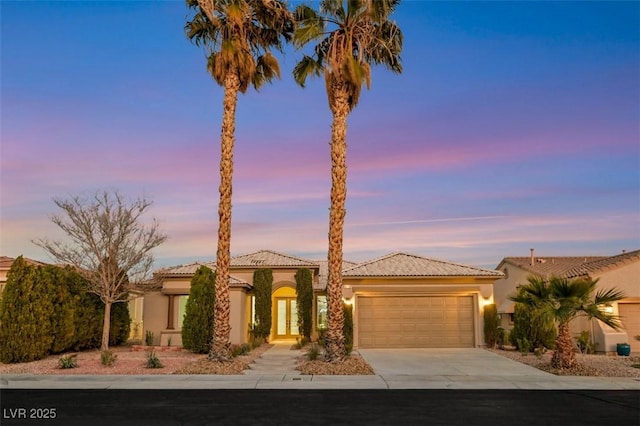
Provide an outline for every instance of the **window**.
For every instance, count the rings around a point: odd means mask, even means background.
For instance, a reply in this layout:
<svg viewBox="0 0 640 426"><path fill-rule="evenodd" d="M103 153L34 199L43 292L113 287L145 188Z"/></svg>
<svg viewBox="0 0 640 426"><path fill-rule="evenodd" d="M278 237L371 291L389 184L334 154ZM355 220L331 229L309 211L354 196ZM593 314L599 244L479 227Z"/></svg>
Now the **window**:
<svg viewBox="0 0 640 426"><path fill-rule="evenodd" d="M320 295L316 297L316 311L317 315L316 320L316 325L317 329L321 330L325 330L327 327L327 299L325 295Z"/></svg>
<svg viewBox="0 0 640 426"><path fill-rule="evenodd" d="M182 329L185 313L186 315L186 304L189 297L188 295L182 295L178 297L178 329Z"/></svg>

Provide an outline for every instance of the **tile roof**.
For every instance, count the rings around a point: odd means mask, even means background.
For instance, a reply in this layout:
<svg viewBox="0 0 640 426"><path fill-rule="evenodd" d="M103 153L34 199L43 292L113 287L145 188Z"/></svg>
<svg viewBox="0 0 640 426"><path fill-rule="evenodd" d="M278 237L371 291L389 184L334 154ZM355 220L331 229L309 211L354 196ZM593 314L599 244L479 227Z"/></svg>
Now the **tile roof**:
<svg viewBox="0 0 640 426"><path fill-rule="evenodd" d="M231 267L266 267L270 268L277 267L319 267L318 263L310 260L284 254L269 250L261 250L256 252L231 258Z"/></svg>
<svg viewBox="0 0 640 426"><path fill-rule="evenodd" d="M11 257L5 256L0 256L0 269L10 269L10 268L15 260L16 259ZM29 258L23 257L27 264L38 266L44 266L48 264L38 261Z"/></svg>
<svg viewBox="0 0 640 426"><path fill-rule="evenodd" d="M319 266L319 272L318 283L314 285L314 290L325 290L327 285L328 275L328 260L317 260L315 261ZM357 263L349 261L343 259L342 266L343 271L347 269L351 268L357 265Z"/></svg>
<svg viewBox="0 0 640 426"><path fill-rule="evenodd" d="M581 276L585 276L607 270L616 268L635 261L640 261L640 250L634 250L636 251L627 252L617 255L584 263L565 272L563 275L569 278L573 278Z"/></svg>
<svg viewBox="0 0 640 426"><path fill-rule="evenodd" d="M452 276L477 276L500 277L504 274L499 271L478 268L454 263L405 253L392 253L387 255L355 266L348 269L343 272L343 277L406 277L410 276L415 277L427 277L431 276L435 277Z"/></svg>
<svg viewBox="0 0 640 426"><path fill-rule="evenodd" d="M199 267L205 265L214 271L216 270L216 266L215 262L205 262L207 263L194 262L194 263L161 269L154 274L154 275L162 277L182 277L180 276L188 277L194 275ZM230 275L230 287L244 287L248 286L252 288L252 284L246 281Z"/></svg>
<svg viewBox="0 0 640 426"><path fill-rule="evenodd" d="M613 256L585 256L563 257L553 257L535 256L533 265L531 265L531 257L505 257L498 266L499 269L503 264L509 264L514 265L530 273L545 277L554 276L573 278L581 276L587 276L591 274L610 269L616 268L628 263L640 260L640 250L628 252Z"/></svg>
<svg viewBox="0 0 640 426"><path fill-rule="evenodd" d="M531 257L505 257L498 266L498 270L504 264L511 264L530 273L543 277L556 276L562 276L570 270L580 266L594 261L598 261L607 258L602 256L558 257L551 257L535 256L533 266L531 263Z"/></svg>

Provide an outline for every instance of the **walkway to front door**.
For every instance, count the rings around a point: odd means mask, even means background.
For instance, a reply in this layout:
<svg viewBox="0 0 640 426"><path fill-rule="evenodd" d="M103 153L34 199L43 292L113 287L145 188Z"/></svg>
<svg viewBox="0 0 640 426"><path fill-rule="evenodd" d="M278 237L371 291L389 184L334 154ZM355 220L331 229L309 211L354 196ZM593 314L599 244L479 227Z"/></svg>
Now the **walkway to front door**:
<svg viewBox="0 0 640 426"><path fill-rule="evenodd" d="M299 336L297 309L297 301L295 297L277 297L275 305L276 312L275 337L277 339L294 339Z"/></svg>

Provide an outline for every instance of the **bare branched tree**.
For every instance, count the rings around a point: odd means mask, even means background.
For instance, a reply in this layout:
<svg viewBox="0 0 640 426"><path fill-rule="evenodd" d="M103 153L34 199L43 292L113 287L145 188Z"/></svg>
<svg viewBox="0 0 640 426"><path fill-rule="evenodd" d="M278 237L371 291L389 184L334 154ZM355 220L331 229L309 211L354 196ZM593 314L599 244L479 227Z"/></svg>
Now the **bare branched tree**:
<svg viewBox="0 0 640 426"><path fill-rule="evenodd" d="M132 285L143 282L148 276L154 260L151 251L166 240L166 235L160 232L158 222L154 217L148 225L141 221L141 217L153 203L143 198L128 201L116 191L101 190L89 198L74 197L70 199L54 198L54 202L62 211L62 215L52 215L50 220L66 233L70 241L61 241L45 239L37 239L32 242L44 249L57 262L74 266L89 281L89 291L98 295L105 305L105 309L101 350L108 350L111 306L115 303L128 301Z"/></svg>

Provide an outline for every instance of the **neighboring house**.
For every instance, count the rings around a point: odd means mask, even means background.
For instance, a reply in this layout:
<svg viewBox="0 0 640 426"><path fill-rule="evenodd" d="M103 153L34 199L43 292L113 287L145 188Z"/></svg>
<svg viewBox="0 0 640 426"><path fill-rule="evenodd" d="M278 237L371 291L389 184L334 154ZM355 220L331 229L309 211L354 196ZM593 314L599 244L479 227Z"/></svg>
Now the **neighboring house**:
<svg viewBox="0 0 640 426"><path fill-rule="evenodd" d="M9 271L15 260L16 259L11 257L5 256L0 256L0 299L7 281L7 276ZM47 264L42 262L27 258L23 259L29 264L37 266L43 266Z"/></svg>
<svg viewBox="0 0 640 426"><path fill-rule="evenodd" d="M354 329L354 347L475 347L483 345L482 326L482 313L484 304L493 303L493 283L503 273L402 253L395 253L360 264L343 262L343 293L345 301L353 305ZM295 273L300 267L312 270L314 293L313 313L314 331L326 327L326 289L327 273L326 262L310 260L266 250L232 258L230 267L231 343L245 343L249 337L249 327L253 317L252 273L259 268L270 268L274 275L272 298L273 323L270 340L289 340L298 336L297 326ZM145 331L154 333L156 344L181 344L180 331L191 279L200 264L194 263L156 271L158 287L145 295L144 316ZM215 270L215 262L205 264Z"/></svg>
<svg viewBox="0 0 640 426"><path fill-rule="evenodd" d="M509 296L515 294L519 286L527 283L527 278L531 275L546 277L554 276L570 278L587 277L598 280L598 289L616 288L623 291L627 298L602 308L620 316L624 330L617 332L597 321L592 322L583 317L572 322L572 331L575 335L587 329L593 336L597 351L614 352L616 343L626 342L640 346L636 336L640 336L640 250L609 256L538 257L532 249L529 257L505 257L495 269L504 273L504 277L495 282L494 293L499 315L501 316L501 326L506 329L512 329L513 323L514 303L508 300Z"/></svg>

